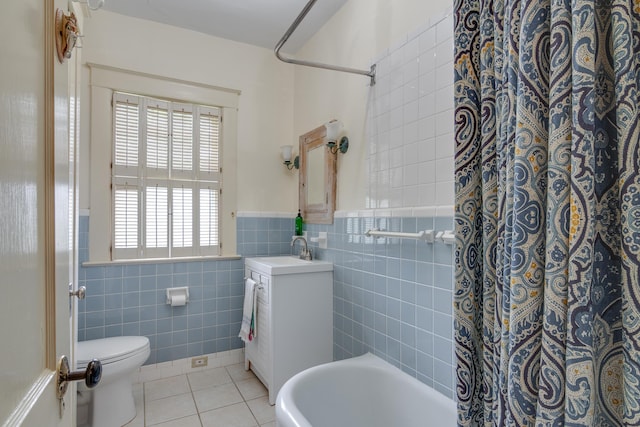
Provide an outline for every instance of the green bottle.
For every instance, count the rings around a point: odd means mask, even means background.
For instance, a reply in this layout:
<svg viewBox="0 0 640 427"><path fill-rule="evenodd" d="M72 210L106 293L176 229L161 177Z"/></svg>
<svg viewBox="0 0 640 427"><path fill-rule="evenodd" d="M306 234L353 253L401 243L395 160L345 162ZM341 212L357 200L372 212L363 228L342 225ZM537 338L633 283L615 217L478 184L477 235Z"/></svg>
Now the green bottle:
<svg viewBox="0 0 640 427"><path fill-rule="evenodd" d="M301 211L299 210L297 217L295 219L295 235L299 236L303 235L303 219L301 215Z"/></svg>

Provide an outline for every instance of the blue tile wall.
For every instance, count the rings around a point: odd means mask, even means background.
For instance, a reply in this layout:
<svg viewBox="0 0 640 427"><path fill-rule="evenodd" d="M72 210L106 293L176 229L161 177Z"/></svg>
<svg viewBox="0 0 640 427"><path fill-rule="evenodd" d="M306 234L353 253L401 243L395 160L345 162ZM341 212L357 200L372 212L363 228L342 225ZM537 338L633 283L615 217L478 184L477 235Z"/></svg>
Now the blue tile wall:
<svg viewBox="0 0 640 427"><path fill-rule="evenodd" d="M408 239L366 237L365 232L372 228L390 231L415 232L428 229L453 230L453 218L388 218L360 217L356 218L336 218L333 225L305 225L310 237L315 237L319 231L328 231L328 249L321 249L311 243L314 257L334 262L334 359L343 359L369 352L376 354L449 397L454 397L454 368L452 304L453 280L453 247L442 243L429 243Z"/></svg>
<svg viewBox="0 0 640 427"><path fill-rule="evenodd" d="M291 238L294 233L294 218L237 217L237 252L245 257L286 255L291 253Z"/></svg>
<svg viewBox="0 0 640 427"><path fill-rule="evenodd" d="M78 337L80 341L121 335L144 335L150 339L151 351L147 364L156 363L238 348L243 345L237 336L240 326L244 293L243 282L243 260L200 261L132 264L105 266L81 266L88 258L89 216L81 216L79 226L79 284L87 287L87 298L79 303L78 314ZM249 256L289 254L291 249L289 244L293 228L293 219L279 218L238 218L238 246L241 254ZM166 304L166 288L175 286L189 286L190 303L183 307L172 307Z"/></svg>
<svg viewBox="0 0 640 427"><path fill-rule="evenodd" d="M356 218L336 218L333 225L304 225L311 238L321 231L328 232L328 249L319 249L316 243L309 243L315 258L332 261L334 265L334 359L343 359L370 351L448 396L453 397L454 372L452 302L453 280L453 246L406 239L372 238L363 234L370 228L407 232L429 229L444 230L453 228L453 218L434 218L360 217ZM80 282L87 286L88 296L79 306L79 340L121 335L144 335L150 338L153 353L147 363L154 363L242 347L237 335L240 326L243 294L243 259L230 261L179 262L118 266L80 267ZM238 217L237 222L238 252L243 256L275 256L292 254L290 242L294 225L293 218ZM172 308L164 302L166 287L190 286L191 302L185 307ZM88 260L88 216L80 217L80 262Z"/></svg>

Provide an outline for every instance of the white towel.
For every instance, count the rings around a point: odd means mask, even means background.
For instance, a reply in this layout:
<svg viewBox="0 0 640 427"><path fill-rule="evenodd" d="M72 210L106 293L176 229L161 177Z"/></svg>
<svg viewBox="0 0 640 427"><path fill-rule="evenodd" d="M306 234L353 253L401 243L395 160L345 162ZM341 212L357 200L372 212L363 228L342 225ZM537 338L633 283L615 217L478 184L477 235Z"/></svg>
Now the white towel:
<svg viewBox="0 0 640 427"><path fill-rule="evenodd" d="M253 288L253 314L250 331L249 338L250 341L257 337L258 315L258 293L261 287L261 284L256 284Z"/></svg>
<svg viewBox="0 0 640 427"><path fill-rule="evenodd" d="M256 302L255 294L256 282L250 278L247 278L245 282L245 294L243 308L243 314L240 332L238 336L246 343L247 343L253 339L252 330L252 325L254 322L255 302Z"/></svg>

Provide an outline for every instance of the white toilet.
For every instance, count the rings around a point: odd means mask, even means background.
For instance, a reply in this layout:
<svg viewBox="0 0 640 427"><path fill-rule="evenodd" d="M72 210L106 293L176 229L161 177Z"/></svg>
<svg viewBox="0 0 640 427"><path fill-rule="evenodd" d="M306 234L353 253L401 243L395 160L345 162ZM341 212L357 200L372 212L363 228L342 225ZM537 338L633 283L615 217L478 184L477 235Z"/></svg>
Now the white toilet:
<svg viewBox="0 0 640 427"><path fill-rule="evenodd" d="M102 362L102 376L98 385L89 390L83 382L78 382L78 425L85 424L94 427L119 427L127 423L137 415L132 390L132 373L141 367L150 355L150 346L148 338L143 336L123 336L78 342L76 354L77 364L77 369L85 369L88 362L95 358Z"/></svg>

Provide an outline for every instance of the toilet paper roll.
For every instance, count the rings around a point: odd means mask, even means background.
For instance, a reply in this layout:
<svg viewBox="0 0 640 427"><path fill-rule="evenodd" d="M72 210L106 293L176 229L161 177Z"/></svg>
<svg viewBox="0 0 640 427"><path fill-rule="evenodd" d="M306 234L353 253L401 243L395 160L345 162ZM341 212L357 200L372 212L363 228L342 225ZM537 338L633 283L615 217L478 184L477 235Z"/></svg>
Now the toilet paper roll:
<svg viewBox="0 0 640 427"><path fill-rule="evenodd" d="M171 298L171 306L184 306L186 303L186 296L184 295L173 295Z"/></svg>

